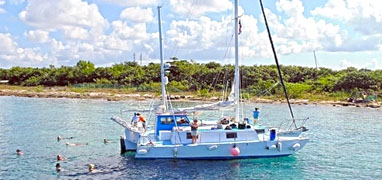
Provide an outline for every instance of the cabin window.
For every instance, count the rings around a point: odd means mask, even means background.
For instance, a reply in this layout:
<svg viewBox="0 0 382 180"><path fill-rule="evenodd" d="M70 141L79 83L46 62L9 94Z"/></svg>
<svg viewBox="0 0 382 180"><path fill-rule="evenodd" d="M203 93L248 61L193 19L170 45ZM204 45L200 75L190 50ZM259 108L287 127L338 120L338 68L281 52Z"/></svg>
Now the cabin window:
<svg viewBox="0 0 382 180"><path fill-rule="evenodd" d="M235 132L228 132L230 133L226 133L226 138L228 139L233 138L237 138L237 133Z"/></svg>
<svg viewBox="0 0 382 180"><path fill-rule="evenodd" d="M265 133L265 129L255 129L256 133L259 134L264 134Z"/></svg>
<svg viewBox="0 0 382 180"><path fill-rule="evenodd" d="M161 124L173 124L174 122L173 118L171 117L161 117Z"/></svg>

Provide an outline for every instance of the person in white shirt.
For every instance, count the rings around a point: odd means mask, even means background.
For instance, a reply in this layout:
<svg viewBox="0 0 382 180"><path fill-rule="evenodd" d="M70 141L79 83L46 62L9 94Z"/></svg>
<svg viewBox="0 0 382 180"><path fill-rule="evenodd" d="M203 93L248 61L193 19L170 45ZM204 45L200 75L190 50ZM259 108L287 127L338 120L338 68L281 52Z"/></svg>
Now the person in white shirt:
<svg viewBox="0 0 382 180"><path fill-rule="evenodd" d="M136 114L138 113L134 113L134 115L131 122L136 128L137 126L137 124L139 120L139 115Z"/></svg>

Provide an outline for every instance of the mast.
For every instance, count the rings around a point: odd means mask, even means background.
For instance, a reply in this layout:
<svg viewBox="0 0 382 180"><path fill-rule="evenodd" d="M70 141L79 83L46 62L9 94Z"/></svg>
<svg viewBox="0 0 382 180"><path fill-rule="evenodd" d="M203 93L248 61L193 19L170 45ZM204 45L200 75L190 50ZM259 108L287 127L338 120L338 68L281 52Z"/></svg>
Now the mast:
<svg viewBox="0 0 382 180"><path fill-rule="evenodd" d="M277 66L279 76L281 85L282 85L285 96L287 101L291 116L293 123L295 127L296 129L297 127L292 109L289 99L285 84L284 83L283 77L281 71L278 60L276 52L271 35L270 31L266 17L263 5L262 0L259 0L261 8L265 23L268 35L271 45L275 61L275 62Z"/></svg>
<svg viewBox="0 0 382 180"><path fill-rule="evenodd" d="M235 121L239 122L240 118L239 116L240 112L240 106L239 102L240 94L240 86L239 67L239 61L238 54L239 56L238 47L238 17L238 0L235 0L234 5L235 26L234 28L236 30L234 31L235 37L235 78L234 83L235 81L235 101L236 105L235 116Z"/></svg>
<svg viewBox="0 0 382 180"><path fill-rule="evenodd" d="M163 53L162 42L162 30L161 17L160 10L161 6L158 6L158 20L159 32L159 36L160 54L161 76L161 80L162 98L162 103L164 107L164 111L168 110L167 109L166 102L166 100L165 83L164 70Z"/></svg>

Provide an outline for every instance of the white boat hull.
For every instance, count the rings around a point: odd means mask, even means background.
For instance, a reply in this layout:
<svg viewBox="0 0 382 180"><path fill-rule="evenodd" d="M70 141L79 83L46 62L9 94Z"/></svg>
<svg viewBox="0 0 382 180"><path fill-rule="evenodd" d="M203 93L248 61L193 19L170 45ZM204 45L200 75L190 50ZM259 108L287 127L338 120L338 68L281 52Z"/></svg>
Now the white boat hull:
<svg viewBox="0 0 382 180"><path fill-rule="evenodd" d="M292 154L301 149L309 140L305 138L301 138L299 139L289 140L267 141L243 142L238 142L236 143L232 142L221 144L214 143L202 144L174 145L162 145L158 146L154 145L140 146L137 147L137 152L134 158L141 159L209 159L229 159L252 158L261 158L272 157L287 156ZM235 145L240 151L239 155L233 156L231 150Z"/></svg>
<svg viewBox="0 0 382 180"><path fill-rule="evenodd" d="M129 129L125 129L125 147L127 151L135 151L137 148L137 143L140 137L140 134L137 132L132 131Z"/></svg>

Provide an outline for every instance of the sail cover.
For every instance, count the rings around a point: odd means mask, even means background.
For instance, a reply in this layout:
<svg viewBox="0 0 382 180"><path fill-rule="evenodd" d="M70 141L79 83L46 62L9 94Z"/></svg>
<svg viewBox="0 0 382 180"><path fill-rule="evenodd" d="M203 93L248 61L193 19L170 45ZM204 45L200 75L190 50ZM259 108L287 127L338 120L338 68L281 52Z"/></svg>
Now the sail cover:
<svg viewBox="0 0 382 180"><path fill-rule="evenodd" d="M231 106L235 105L234 98L234 83L232 83L232 88L230 93L228 97L228 100L224 101L219 101L215 103L205 104L199 105L192 107L182 108L178 108L173 111L176 113L192 113L198 111L202 111L219 110L223 110L226 108L233 107Z"/></svg>

